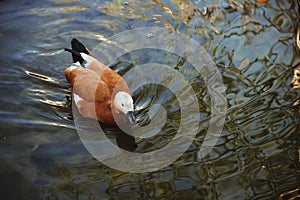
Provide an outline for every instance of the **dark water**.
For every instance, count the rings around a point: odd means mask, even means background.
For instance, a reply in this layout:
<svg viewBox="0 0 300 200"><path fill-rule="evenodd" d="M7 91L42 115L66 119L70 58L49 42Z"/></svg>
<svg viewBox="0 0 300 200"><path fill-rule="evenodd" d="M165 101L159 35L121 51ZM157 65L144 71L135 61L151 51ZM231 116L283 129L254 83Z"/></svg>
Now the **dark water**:
<svg viewBox="0 0 300 200"><path fill-rule="evenodd" d="M0 1L1 52L0 83L0 143L1 198L6 199L140 199L162 198L181 199L277 199L281 193L300 187L300 165L298 158L300 116L297 108L292 106L299 96L297 92L290 89L289 85L292 75L291 68L300 62L299 50L296 46L295 36L299 19L299 6L296 0L273 0L263 5L246 0L202 1L104 1ZM197 152L203 141L210 115L210 107L207 93L200 76L191 76L187 78L197 93L202 120L198 134L191 146L178 160L171 165L155 172L140 174L133 174L117 171L102 164L91 156L79 139L73 122L69 88L62 71L70 64L70 55L62 51L73 37L80 39L91 49L101 42L116 34L126 30L148 26L164 27L184 33L201 43L214 59L222 75L226 90L228 108L225 125L221 137L212 152L203 160L198 158ZM148 86L134 95L138 105L146 108L151 104L159 102L166 105L176 105L176 100L163 88ZM172 127L177 125L169 123L166 127L166 131L152 138L142 141L138 144L137 151L144 152L158 148L173 137L174 133ZM121 59L123 63L113 68L121 73L129 68L148 61L137 53ZM167 64L184 71L190 67L181 63L180 59L167 56L163 61ZM170 118L176 118L178 110L169 106ZM151 53L155 58L150 61L160 60L161 53ZM118 129L111 129L111 133L118 134Z"/></svg>

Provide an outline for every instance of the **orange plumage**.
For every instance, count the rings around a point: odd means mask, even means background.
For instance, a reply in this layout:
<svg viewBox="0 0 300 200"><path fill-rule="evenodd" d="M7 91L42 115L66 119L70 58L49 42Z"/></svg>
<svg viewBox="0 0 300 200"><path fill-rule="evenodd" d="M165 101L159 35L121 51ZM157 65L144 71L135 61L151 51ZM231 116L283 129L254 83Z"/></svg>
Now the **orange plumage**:
<svg viewBox="0 0 300 200"><path fill-rule="evenodd" d="M127 117L132 125L135 121L133 114L133 103L129 89L125 80L117 73L94 58L88 50L77 40L73 39L71 43L72 45L72 50L66 49L68 51L72 52L73 58L73 64L65 70L65 75L67 80L70 84L75 102L79 112L83 117L92 118L109 125L115 125L117 120L119 124L128 122Z"/></svg>

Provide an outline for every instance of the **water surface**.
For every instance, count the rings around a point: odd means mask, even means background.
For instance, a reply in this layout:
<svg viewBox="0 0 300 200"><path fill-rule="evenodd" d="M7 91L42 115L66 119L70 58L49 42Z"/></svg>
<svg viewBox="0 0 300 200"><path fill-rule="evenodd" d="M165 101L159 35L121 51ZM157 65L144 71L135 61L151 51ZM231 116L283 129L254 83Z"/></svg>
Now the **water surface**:
<svg viewBox="0 0 300 200"><path fill-rule="evenodd" d="M246 0L210 1L156 1L50 1L13 0L0 2L1 51L0 84L0 150L1 196L6 199L103 199L141 199L162 198L185 199L277 199L281 193L300 187L300 180L298 156L300 115L297 108L292 106L299 96L298 92L290 89L289 85L292 75L291 68L300 62L299 51L296 46L295 35L299 21L299 6L296 0L279 1L273 0L265 4L261 4ZM71 61L70 55L62 51L62 47L68 47L71 39L75 37L84 42L91 50L101 42L107 42L111 36L126 30L149 26L163 27L185 33L200 43L214 59L222 76L226 89L228 108L225 126L221 137L212 152L204 159L200 159L197 154L205 135L210 114L209 96L200 75L191 73L191 66L174 55L163 52L152 51L146 52L133 52L120 58L121 63L112 67L121 74L130 68L149 62L158 62L166 64L181 72L192 85L199 100L199 108L202 121L196 138L189 149L173 164L155 172L140 174L133 174L117 171L104 165L90 155L79 139L73 121L69 87L64 77L63 71ZM148 107L156 103L161 103L166 106L170 117L163 131L156 136L138 143L137 151L145 152L160 148L173 137L176 131L178 112L176 100L167 89L151 85L138 91L134 96L138 106L145 108L138 116L147 122L146 113ZM114 143L116 135L120 134L117 129L108 129L108 135Z"/></svg>

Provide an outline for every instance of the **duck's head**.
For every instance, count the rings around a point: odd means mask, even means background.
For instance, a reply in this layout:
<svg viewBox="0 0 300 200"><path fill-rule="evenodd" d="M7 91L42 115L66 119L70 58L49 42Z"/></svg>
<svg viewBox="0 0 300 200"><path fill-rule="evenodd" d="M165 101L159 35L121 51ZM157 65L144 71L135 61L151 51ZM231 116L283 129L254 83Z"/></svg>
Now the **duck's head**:
<svg viewBox="0 0 300 200"><path fill-rule="evenodd" d="M121 91L116 94L113 100L113 105L115 112L124 114L128 120L130 124L135 125L136 123L135 117L134 114L134 106L132 97L126 92Z"/></svg>
<svg viewBox="0 0 300 200"><path fill-rule="evenodd" d="M291 87L294 88L300 88L300 64L294 71L293 79L292 80L290 84Z"/></svg>

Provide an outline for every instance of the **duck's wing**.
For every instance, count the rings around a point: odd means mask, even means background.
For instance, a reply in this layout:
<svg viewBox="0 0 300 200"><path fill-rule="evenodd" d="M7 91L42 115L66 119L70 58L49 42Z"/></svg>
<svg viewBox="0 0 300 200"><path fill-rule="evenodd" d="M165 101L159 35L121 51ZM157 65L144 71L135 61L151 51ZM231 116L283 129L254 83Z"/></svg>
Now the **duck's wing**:
<svg viewBox="0 0 300 200"><path fill-rule="evenodd" d="M65 70L65 75L72 88L72 92L77 95L81 98L86 101L93 102L100 101L104 101L111 98L111 94L109 90L107 85L95 71L88 69L80 67L76 67L72 66Z"/></svg>
<svg viewBox="0 0 300 200"><path fill-rule="evenodd" d="M107 86L110 92L111 93L115 93L119 91L124 91L130 94L130 91L126 82L120 75L99 61L93 57L88 55L84 53L80 53L81 57L84 59L84 63L80 65L82 65L87 69L96 73L100 78Z"/></svg>

